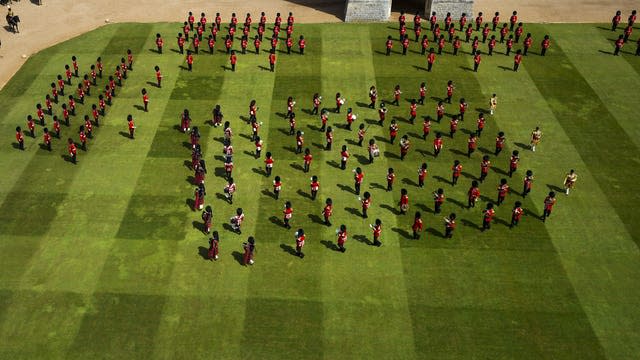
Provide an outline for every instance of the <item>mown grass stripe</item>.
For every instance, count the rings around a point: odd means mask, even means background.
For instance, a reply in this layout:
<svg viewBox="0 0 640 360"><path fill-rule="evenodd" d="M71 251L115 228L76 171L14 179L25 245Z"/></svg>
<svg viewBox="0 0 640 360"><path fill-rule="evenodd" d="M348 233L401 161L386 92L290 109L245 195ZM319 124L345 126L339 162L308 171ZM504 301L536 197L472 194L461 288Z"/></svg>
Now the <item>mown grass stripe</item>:
<svg viewBox="0 0 640 360"><path fill-rule="evenodd" d="M611 276L598 271L613 257L618 258L617 253L637 252L635 244L631 242L620 220L609 206L604 195L576 151L577 144L571 142L541 94L527 71L532 62L543 62L548 66L556 65L555 49L545 58L531 56L525 59L521 72L482 72L477 74L485 97L494 92L501 94L496 120L498 126L507 133L514 147L526 142L534 126L541 126L544 132L543 140L535 154L526 148L521 148L522 168L533 168L536 178L532 194L533 204L529 205L532 213L539 214L542 208L542 201L547 192L561 185L563 173L561 168L574 167L581 169L580 197L575 192L568 197L559 194L555 214L545 224L553 245L557 250L561 266L555 272L566 275L577 297L577 305L582 309L602 348L603 355L612 356L612 349L621 349L609 335L610 325L594 308L603 302L616 303L613 298L605 299L609 294L618 293L616 289L600 292L592 287L609 282L603 278ZM590 227L595 222L600 223L600 229L610 235L605 239ZM609 319L617 318L612 312L624 311L625 306L610 307ZM536 227L541 227L537 219L525 215L523 223L535 223ZM594 202L602 205L602 211L592 212ZM556 42L563 35L549 30ZM632 268L630 259L619 259ZM555 158L549 154L563 154L563 158ZM617 276L624 277L628 276L624 270ZM530 107L522 107L523 103L535 104ZM534 37L540 37L541 33L534 33ZM588 325L580 319L583 326Z"/></svg>
<svg viewBox="0 0 640 360"><path fill-rule="evenodd" d="M556 25L549 25L548 30L554 37L571 63L598 96L607 109L637 148L640 148L640 123L629 118L629 114L633 113L637 105L637 96L640 92L640 58L617 57L601 52L594 53L594 47L605 49L613 43L608 39L616 34L592 24L577 25L570 30L564 27ZM610 82L613 65L618 79L614 84ZM631 48L636 44L628 43L628 50L636 50ZM580 40L585 38L591 39L588 43ZM590 121L599 121L598 118L591 118ZM639 64L638 68L633 68L635 63Z"/></svg>

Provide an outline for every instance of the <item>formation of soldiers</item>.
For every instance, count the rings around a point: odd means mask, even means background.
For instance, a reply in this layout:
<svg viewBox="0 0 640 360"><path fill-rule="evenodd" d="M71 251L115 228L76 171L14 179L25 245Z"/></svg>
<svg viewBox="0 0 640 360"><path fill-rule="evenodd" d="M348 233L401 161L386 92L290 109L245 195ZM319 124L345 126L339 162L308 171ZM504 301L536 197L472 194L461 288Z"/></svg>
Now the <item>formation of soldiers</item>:
<svg viewBox="0 0 640 360"><path fill-rule="evenodd" d="M51 93L45 96L45 107L38 103L36 107L36 117L43 129L43 145L50 152L52 137L46 125L45 115L52 117L55 136L59 139L61 134L59 113L66 126L70 127L70 118L75 117L77 104L84 104L91 95L91 88L98 86L98 79L103 79L103 64L100 57L90 68L90 72L80 79L77 59L74 55L71 66L66 65L64 75L58 75L57 82L51 82ZM191 167L194 172L194 191L193 210L202 211L203 231L210 235L208 257L213 260L219 259L220 233L212 231L213 207L207 204L205 182L207 168L200 144L200 132L198 126L193 126L188 108L180 116L180 130L189 136L191 147ZM67 139L70 162L77 163L77 146L87 151L87 141L93 137L93 126L99 127L100 123L128 72L133 70L133 55L129 49L106 82L104 89L79 128L77 143L71 137ZM489 40L489 56L493 53L497 40L491 32L499 31L501 44L506 41L506 56L510 53L513 43L519 42L524 30L515 10L509 21L500 27L499 12L495 14L490 24L483 25L482 12L475 20L475 32L482 32L482 42ZM212 112L211 127L222 127L225 180L223 191L225 200L231 204L238 189L233 177L234 164L233 133L230 122L224 120L221 105L216 105ZM207 27L207 18L203 12L198 23L190 12L177 38L179 52L186 55L187 70L193 71L194 54L200 54L199 47ZM335 96L335 107L321 107L323 97L314 93L309 114L318 115L325 140L324 151L333 151L334 131L327 123L330 113L340 114L346 100L338 91ZM262 122L258 121L258 105L253 99L249 104L248 110L251 139L255 146L254 157L265 163L263 176L271 178L276 161L269 150L262 156L265 145L259 134ZM288 134L294 138L296 154L300 154L305 174L309 172L313 158L311 150L305 146L304 133L296 128L296 101L290 96L286 103L287 112L285 117L289 125ZM489 229L496 216L496 207L502 204L511 190L507 177L498 181L496 201L487 202L482 213L482 231ZM445 118L445 103L451 105L455 89L453 81L448 81L445 97L436 104L435 119L428 115L423 116L422 139L430 138L432 122L440 123ZM372 192L360 190L366 173L360 166L353 170L354 192L361 204L361 216L366 219L373 200ZM480 176L471 182L468 192L468 208L474 208L481 197L478 184L485 181L492 165L489 155L484 154L480 166ZM367 151L370 165L382 155L374 138L365 141L368 128L362 122L357 129L357 145ZM435 60L434 48L429 48L429 38L422 34L422 20L417 13L413 21L416 42L420 43L423 54L427 54L429 72ZM234 35L240 28L237 17L233 14L224 40L232 71L236 70L237 56L233 47ZM474 131L469 131L466 156L471 159L478 146L486 121L484 113L479 113ZM373 85L369 89L369 107L378 113L378 126L385 127L388 108L384 101L379 101L377 88ZM453 139L465 117L469 105L464 98L459 98L457 113L450 117L448 136ZM413 125L418 117L418 107L425 104L427 84L423 81L418 87L418 96L410 100L409 121ZM282 20L279 12L275 18L269 54L270 71L274 71L275 56ZM450 15L444 19L444 29L456 55L461 43ZM249 236L243 246L243 264L247 265L255 263L256 238ZM340 224L336 230L335 250L345 253L348 236L347 224ZM221 15L217 14L209 30L208 44L212 55L221 27ZM371 245L382 246L383 221L376 217L370 225L372 233ZM54 115L54 106L65 93L65 86L71 86L73 77L79 78L76 95L69 95L68 100ZM434 13L428 21L441 53L446 42ZM297 227L294 233L296 255L303 259L303 249L308 235L302 227ZM227 225L230 230L240 234L245 215L242 208L237 208ZM425 229L421 212L414 212L411 230L413 239L419 239ZM320 207L325 226L331 226L334 202L332 198L326 198ZM455 232L457 214L452 212L443 218L444 237L451 238ZM294 214L294 207L291 201L284 201L282 226L291 230ZM408 189L401 188L397 215L408 214L411 202ZM259 55L261 42L266 29L266 16L262 12L254 41L255 53ZM446 201L445 189L438 188L433 191L434 213L440 214ZM242 27L241 52L246 54L252 21L248 13ZM407 134L399 138L399 160L403 162L413 145ZM532 45L531 33L523 39L523 50L517 50L514 65L514 72ZM444 133L438 130L433 136L433 159L437 159L444 146ZM405 55L409 41L404 12L399 19L400 39ZM294 20L290 12L286 22L286 51L291 54ZM523 179L523 190L520 195L523 199L532 191L534 176L532 170L527 170ZM524 213L521 201L516 201L511 212L511 228L518 225ZM549 217L556 202L556 193L550 192L545 199L542 222ZM521 154L515 149L509 157L509 179L517 172ZM451 168L451 186L456 186L462 173L462 163L456 159ZM417 166L417 188L424 188L428 164L423 162ZM345 170L351 155L347 146L343 145L338 149L340 160L339 169ZM467 18L464 13L459 21L460 31L465 31L465 40L469 42L474 31L472 23L466 26ZM506 135L500 131L496 136L494 156L498 157L505 147ZM537 127L531 132L530 149L534 153L542 138L542 131ZM567 196L577 181L577 174L572 169L565 178L564 186ZM313 175L310 179L311 200L316 200L320 187L319 176ZM389 143L394 144L399 132L399 124L393 118L389 124ZM284 180L276 174L273 181L273 198L279 200ZM344 130L350 131L357 118L352 108L347 108ZM480 63L479 38L475 35L472 46L476 72ZM395 176L394 168L389 168L386 177L387 184L386 191L393 191ZM402 89L398 85L393 88L393 100L389 104L400 106ZM35 138L35 120L30 114L27 118L28 135ZM17 148L24 149L24 135L21 127L16 127ZM126 118L130 138L134 140L135 128L132 114ZM148 111L149 93L144 87L141 91L144 112ZM154 66L157 88L162 88L162 74L159 66ZM549 35L541 41L540 55L544 56L549 46ZM490 116L497 108L497 94L488 101ZM157 53L162 54L164 43L161 34L156 34ZM306 45L304 37L299 36L298 53L303 56ZM393 38L389 36L386 43L387 55L392 54Z"/></svg>

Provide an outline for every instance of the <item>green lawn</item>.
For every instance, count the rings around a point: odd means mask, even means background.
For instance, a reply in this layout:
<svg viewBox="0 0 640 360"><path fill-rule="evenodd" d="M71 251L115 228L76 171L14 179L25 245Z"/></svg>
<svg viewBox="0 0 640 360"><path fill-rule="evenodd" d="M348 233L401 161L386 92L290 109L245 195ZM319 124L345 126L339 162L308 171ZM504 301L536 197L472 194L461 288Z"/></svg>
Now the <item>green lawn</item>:
<svg viewBox="0 0 640 360"><path fill-rule="evenodd" d="M397 39L392 56L384 57L384 40L390 34L397 38L396 23L382 24L296 25L294 36L304 34L308 45L305 55L279 53L275 73L268 72L267 53L240 55L236 73L227 72L228 56L221 51L196 55L193 73L181 69L185 59L174 51L178 24L112 24L33 55L0 93L0 288L0 358L120 359L141 358L314 358L337 359L374 358L578 358L629 359L640 353L640 218L636 210L640 197L636 167L640 157L640 122L636 121L640 83L640 57L634 57L635 43L628 44L620 57L612 56L614 34L599 25L527 25L525 31L534 33L534 46L516 74L502 44L491 58L482 43L483 61L477 73L467 70L473 62L468 43L453 57L449 43L429 74L416 42L403 57ZM36 140L26 137L26 151L15 149L14 131L48 94L49 85L76 54L83 75L100 55L109 75L127 49L132 49L137 61L85 153L80 149L77 166L63 160L67 148L62 140L54 139L52 153L40 148L43 127L36 126ZM323 151L319 117L308 115L313 93L319 92L330 109L339 91L358 115L356 125L374 123L378 113L366 108L368 87L376 84L382 100L390 99L396 83L404 90L399 106L390 105L388 120L397 116L401 135L408 134L414 146L405 160L400 162L398 145L389 145L387 127L370 126L366 138L376 137L384 156L366 165L366 149L355 146L356 132L340 128L347 115L330 113L329 124L335 128L334 151ZM200 215L188 206L193 193L186 136L175 129L182 109L188 108L202 133L202 145L208 167L207 202L214 208L214 228L221 233L221 258L214 264L201 256L208 238L199 231ZM448 120L434 126L428 141L421 140L422 116L435 116L436 99L444 97L448 79L455 82L454 105L447 105L447 113L456 113L459 97L465 97L470 108L454 139L445 136L445 148L437 160L431 155L433 131L448 132ZM220 104L234 131L236 198L232 206L215 195L222 192L221 129L205 125L215 104ZM274 175L281 175L285 186L278 202L270 195L272 179L258 174L264 162L253 158L250 126L244 122L250 99L257 99L265 149L275 155ZM522 163L510 183L514 191L497 210L497 220L489 231L479 232L485 202L495 200L498 181L506 176L510 151L519 149ZM304 175L284 114L288 95L297 99L297 121L314 156L311 172ZM466 139L493 92L500 96L497 114L488 118L476 154L466 159ZM278 225L285 200L291 200L295 211L292 226L304 228L307 236L304 261L289 254L294 232ZM561 188L564 174L573 167L580 177L570 197L560 193L553 214L545 224L540 221L543 199L551 189ZM479 172L482 154L490 152L494 168L481 186L483 201L474 209L466 210L466 191ZM523 201L526 214L519 227L509 230L510 212L522 189L522 177L528 168L536 174L533 193ZM365 171L363 191L371 191L374 202L367 220L361 218L350 171L358 165ZM428 84L427 99L414 126L408 122L409 103L423 80ZM248 234L257 237L256 265L244 268L236 259ZM222 228L239 205L247 214L242 236ZM345 254L331 250L337 225L347 224L350 236ZM63 139L73 136L81 118L97 100L95 87L69 128L63 126ZM317 222L326 196L334 199L333 227L327 227ZM409 240L414 211L422 211L426 229L420 240ZM452 239L443 239L443 216L451 212L458 214L458 227ZM373 219L383 219L382 247L369 246ZM447 197L443 214L434 214L431 193L442 186ZM535 153L527 149L533 127L541 126L545 137ZM509 145L497 158L492 154L496 132L505 131ZM410 193L409 215L395 214L403 186ZM454 158L465 167L458 186L448 183ZM352 153L346 172L335 167L343 143ZM418 166L426 160L430 171L424 189L416 187ZM308 198L310 174L320 177L321 188L317 201ZM127 113L134 116L137 127L136 140L125 138ZM393 167L397 175L393 192L385 192L386 168ZM150 112L139 111L141 87L150 91ZM164 55L154 53L154 38L159 31L166 38ZM548 33L553 41L546 57L539 56L539 42ZM155 64L163 68L163 88L153 87Z"/></svg>

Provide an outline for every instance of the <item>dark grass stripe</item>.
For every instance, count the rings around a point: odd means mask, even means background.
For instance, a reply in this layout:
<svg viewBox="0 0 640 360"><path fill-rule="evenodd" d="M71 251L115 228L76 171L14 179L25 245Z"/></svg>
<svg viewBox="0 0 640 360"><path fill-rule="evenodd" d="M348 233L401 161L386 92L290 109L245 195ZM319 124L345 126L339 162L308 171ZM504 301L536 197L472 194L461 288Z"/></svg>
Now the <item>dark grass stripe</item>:
<svg viewBox="0 0 640 360"><path fill-rule="evenodd" d="M86 313L82 320L78 334L68 352L68 356L72 358L99 358L106 356L117 358L141 358L149 356L149 350L153 349L155 337L167 297L159 296L101 293L94 293L92 301L92 310Z"/></svg>
<svg viewBox="0 0 640 360"><path fill-rule="evenodd" d="M266 359L299 358L323 359L323 331L322 327L323 315L323 304L317 301L301 300L295 300L291 299L285 300L254 298L249 297L247 300L244 336L242 350L244 358L262 358Z"/></svg>
<svg viewBox="0 0 640 360"><path fill-rule="evenodd" d="M493 310L494 309L437 307L426 306L413 313L414 323L421 324L422 332L430 334L423 339L425 352L419 352L419 357L427 356L431 358L515 358L526 359L559 358L604 359L604 354L600 351L593 351L592 334L588 320L583 317L576 318L574 313L566 313L535 311Z"/></svg>
<svg viewBox="0 0 640 360"><path fill-rule="evenodd" d="M210 120L211 108L215 102L215 98L210 102L199 102L196 107L193 102L169 100L165 107L161 122L156 133L147 156L154 158L169 158L190 159L191 151L191 146L188 134L183 134L180 129L180 117L184 109L188 109L192 118L192 126L198 126L201 136L201 143L204 152L206 149L204 145L212 133L212 127L205 124L205 119Z"/></svg>
<svg viewBox="0 0 640 360"><path fill-rule="evenodd" d="M494 122L488 121L476 154L468 161L465 156L467 133L459 130L454 139L445 138L445 150L438 159L426 156L430 171L425 190L415 199L414 208L421 211L428 229L424 238L416 241L406 239L412 219L404 219L396 230L400 236L415 342L416 352L422 356L435 355L442 351L464 357L483 353L508 357L521 352L541 355L558 353L566 355L577 348L589 356L603 357L603 352L572 287L567 279L549 235L534 216L526 216L518 229L509 232L510 211L517 196L512 194L498 210L498 220L488 233L480 234L481 211L486 201L493 201L496 196L495 188L508 163L509 148L498 157L490 156L498 172L493 171L481 187L484 197L474 210L466 210L466 192L472 179L479 174L479 163L484 149L492 149L497 129ZM446 80L452 79L456 86L453 104L447 106L447 113L457 113L457 102L462 95L471 106L460 129L475 129L476 108L482 109L487 100L482 93L477 79L470 71L461 70L469 66L469 55L439 56L432 72L427 74L418 68L425 59L408 55L398 67L397 60L375 53L376 45L383 46L384 30L372 28L372 48L379 92L384 90L382 98L390 97L393 86L399 83L404 90L403 100L415 97L420 80L426 80L429 87L427 105L419 109L419 115L435 115L436 99L444 97ZM562 302L574 332L581 334L582 344L569 349L556 335L558 330L554 321L535 320L536 316L526 311L557 313L556 302ZM433 204L429 194L438 187L444 188L448 198L443 213L457 212L459 225L453 240L443 240L442 215L430 215ZM548 260L544 263L528 261L529 281L503 283L495 272L516 271L522 263L505 259L516 256L526 258L535 254ZM448 183L451 173L450 166L454 159L460 159L468 176L461 178L459 186L451 187ZM409 164L389 160L400 177L415 181L416 161ZM409 102L402 102L400 107L391 106L390 113L406 119ZM430 268L425 269L424 260L418 259L420 249L451 249L428 253ZM413 126L400 121L401 132L412 131L421 134L421 123ZM430 151L433 132L427 143L412 138L415 148ZM510 182L513 188L520 192L523 169ZM458 304L488 304L465 312ZM433 124L432 129L448 131L448 117L445 124ZM397 76L389 77L387 69L395 63ZM425 311L432 303L441 303L444 308ZM524 203L525 208L535 208L529 197ZM469 273L463 270L466 266L477 269ZM480 251L476 262L472 249ZM520 333L537 334L527 339ZM484 285L474 291L476 281ZM553 286L547 288L548 279L553 279ZM483 306L498 306L493 310L484 309ZM454 73L444 70L455 66ZM447 318L453 318L456 323L447 322ZM495 259L487 263L487 256ZM505 320L511 324L505 329ZM491 71L482 67L479 71Z"/></svg>
<svg viewBox="0 0 640 360"><path fill-rule="evenodd" d="M178 80L177 80L170 97L173 100L211 100L217 98L224 83L224 76L220 75L214 76L204 75L200 72L188 72L187 70L181 69ZM203 57L207 55L199 55Z"/></svg>
<svg viewBox="0 0 640 360"><path fill-rule="evenodd" d="M186 205L192 198L186 199L175 196L155 196L133 195L129 203L124 217L121 223L117 235L118 238L125 239L164 240L177 241L184 239L186 235L185 225L189 211ZM186 204L182 207L176 207L176 204Z"/></svg>
<svg viewBox="0 0 640 360"><path fill-rule="evenodd" d="M575 147L611 204L636 243L640 247L640 237L633 234L640 234L640 222L636 213L628 210L635 206L640 199L640 194L634 191L630 192L627 190L637 188L636 179L637 169L631 165L637 163L638 149L594 91L571 63L559 45L554 48L554 57L560 58L562 66L549 67L543 59L529 57L525 67L567 135L576 146ZM561 84L571 84L572 88L581 89L580 93L569 91ZM551 82L544 80L550 78L555 80Z"/></svg>
<svg viewBox="0 0 640 360"><path fill-rule="evenodd" d="M0 100L4 102L10 100L11 97L20 97L28 89L29 89L49 60L47 56L35 56L29 58L25 64L20 69L8 82L0 93ZM49 89L44 87L42 92L44 93ZM51 49L47 52L51 53Z"/></svg>
<svg viewBox="0 0 640 360"><path fill-rule="evenodd" d="M321 67L322 46L319 38L305 53L305 61L301 62L298 54L279 54L270 109L264 109L259 116L270 118L263 131L268 131L267 142L262 158L255 161L257 168L262 169L265 150L271 151L276 161L273 174L270 178L262 178L260 189L266 189L260 196L258 213L261 217L256 226L255 235L261 244L260 263L255 266L268 267L280 280L278 287L291 289L285 292L309 299L321 298L321 259L316 248L322 226L310 220L311 215L319 216L321 196L314 202L306 198L309 191L309 177L316 172L324 157L323 152L311 145L320 141L321 133L309 131L307 124L316 122L316 117L308 115L303 109L309 109L311 95L319 90ZM276 358L284 356L321 358L323 353L322 335L323 311L322 303L310 300L283 300L251 298L246 303L246 317L243 343L248 357L257 356L268 358ZM301 156L292 151L295 147L295 137L288 135L288 121L282 117L286 112L286 102L289 95L297 99L296 110L297 127L305 132L306 146L310 147L314 156L311 173L303 174L300 170L292 168L291 164L302 165ZM301 226L307 235L306 256L303 260L291 255L295 248L294 231ZM287 199L293 203L294 213L291 231L281 226L283 204ZM279 200L275 200L266 192L272 192L272 183L274 175L281 175L285 189ZM270 292L269 285L257 281L257 277L250 277L248 286L255 293ZM320 28L311 26L300 26L299 30L312 37L320 35ZM298 262L305 262L305 272L285 270L291 262L298 268ZM295 63L301 72L316 75L300 77L290 69ZM275 264L267 263L267 258L278 258Z"/></svg>
<svg viewBox="0 0 640 360"><path fill-rule="evenodd" d="M154 29L154 24L130 23L124 24L117 24L117 29L103 51L106 56L126 56L126 49L131 49L134 56L141 53L144 49L144 45L152 34L152 30Z"/></svg>
<svg viewBox="0 0 640 360"><path fill-rule="evenodd" d="M5 320L7 315L8 315L6 310L7 310L10 304L10 302L12 298L12 291L6 290L0 290L0 323L4 323Z"/></svg>
<svg viewBox="0 0 640 360"><path fill-rule="evenodd" d="M53 225L53 221L58 214L57 208L64 200L67 195L58 193L38 194L15 189L8 195L0 208L0 233L5 235L26 236L45 235L49 229Z"/></svg>
<svg viewBox="0 0 640 360"><path fill-rule="evenodd" d="M640 75L640 56L634 56L637 48L637 42L638 38L632 34L632 36L624 46L621 51L621 57L627 61L632 68ZM615 42L618 36L624 34L624 29L619 28L617 32L611 32L610 28L602 27L597 25L598 32L605 38L609 41L611 46L610 49L600 49L599 51L603 53L609 53L613 56L613 51L615 47Z"/></svg>
<svg viewBox="0 0 640 360"><path fill-rule="evenodd" d="M10 293L4 292L0 301L0 309L10 305L10 311L5 312L2 330L3 337L0 341L0 357L16 359L21 358L35 358L45 356L51 358L66 358L65 351L71 340L84 313L91 310L91 306L81 294L66 292L32 291L15 291Z"/></svg>

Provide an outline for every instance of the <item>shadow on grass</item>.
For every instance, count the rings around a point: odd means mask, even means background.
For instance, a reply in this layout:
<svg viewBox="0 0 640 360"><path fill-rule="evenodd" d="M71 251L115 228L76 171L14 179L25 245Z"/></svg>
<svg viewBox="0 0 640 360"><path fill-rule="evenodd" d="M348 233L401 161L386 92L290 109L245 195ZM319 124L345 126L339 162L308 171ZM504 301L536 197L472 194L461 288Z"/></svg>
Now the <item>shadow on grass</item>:
<svg viewBox="0 0 640 360"><path fill-rule="evenodd" d="M300 189L298 189L297 192L297 194L304 198L311 199L312 199L311 195L307 193Z"/></svg>
<svg viewBox="0 0 640 360"><path fill-rule="evenodd" d="M369 241L367 237L364 235L354 235L352 238L357 241L361 243L363 243L367 245L373 245L373 243Z"/></svg>
<svg viewBox="0 0 640 360"><path fill-rule="evenodd" d="M564 192L564 189L561 188L555 185L551 184L546 184L547 188L551 191L558 192L556 193Z"/></svg>
<svg viewBox="0 0 640 360"><path fill-rule="evenodd" d="M269 219L271 223L272 223L280 227L284 227L285 225L283 221L278 217L274 216L271 216Z"/></svg>
<svg viewBox="0 0 640 360"><path fill-rule="evenodd" d="M198 252L201 257L205 260L210 260L209 256L208 255L208 249L202 246L201 245L198 249Z"/></svg>
<svg viewBox="0 0 640 360"><path fill-rule="evenodd" d="M343 191L355 194L355 192L350 186L342 184L337 184L337 187L341 189Z"/></svg>
<svg viewBox="0 0 640 360"><path fill-rule="evenodd" d="M392 228L391 230L406 239L413 239L413 238L412 234L405 230L400 228Z"/></svg>
<svg viewBox="0 0 640 360"><path fill-rule="evenodd" d="M277 199L275 193L266 189L265 189L260 192L264 195L274 199Z"/></svg>
<svg viewBox="0 0 640 360"><path fill-rule="evenodd" d="M387 204L381 204L380 207L389 211L393 214L397 216L401 214L401 212L397 209Z"/></svg>
<svg viewBox="0 0 640 360"><path fill-rule="evenodd" d="M461 219L461 224L462 222L463 226L474 228L472 229L482 230L481 226L480 226L474 222L471 221L467 219Z"/></svg>
<svg viewBox="0 0 640 360"><path fill-rule="evenodd" d="M319 216L315 214L308 214L307 217L314 223L318 224L325 225L324 220Z"/></svg>
<svg viewBox="0 0 640 360"><path fill-rule="evenodd" d="M243 254L237 251L235 251L231 254L235 261L239 264L244 266L244 258Z"/></svg>
<svg viewBox="0 0 640 360"><path fill-rule="evenodd" d="M280 244L280 247L283 251L288 253L294 256L297 256L297 254L295 250L292 246L282 243L284 244Z"/></svg>
<svg viewBox="0 0 640 360"><path fill-rule="evenodd" d="M206 230L204 222L194 221L192 223L193 228L196 229L201 232L205 234L206 234Z"/></svg>
<svg viewBox="0 0 640 360"><path fill-rule="evenodd" d="M344 210L353 215L355 215L359 217L362 217L362 214L358 209L350 207L345 207Z"/></svg>
<svg viewBox="0 0 640 360"><path fill-rule="evenodd" d="M339 251L339 249L337 245L327 240L322 240L319 242L327 248L327 249L335 251Z"/></svg>
<svg viewBox="0 0 640 360"><path fill-rule="evenodd" d="M425 230L426 232L431 234L437 237L444 238L444 234L434 228L430 227Z"/></svg>

